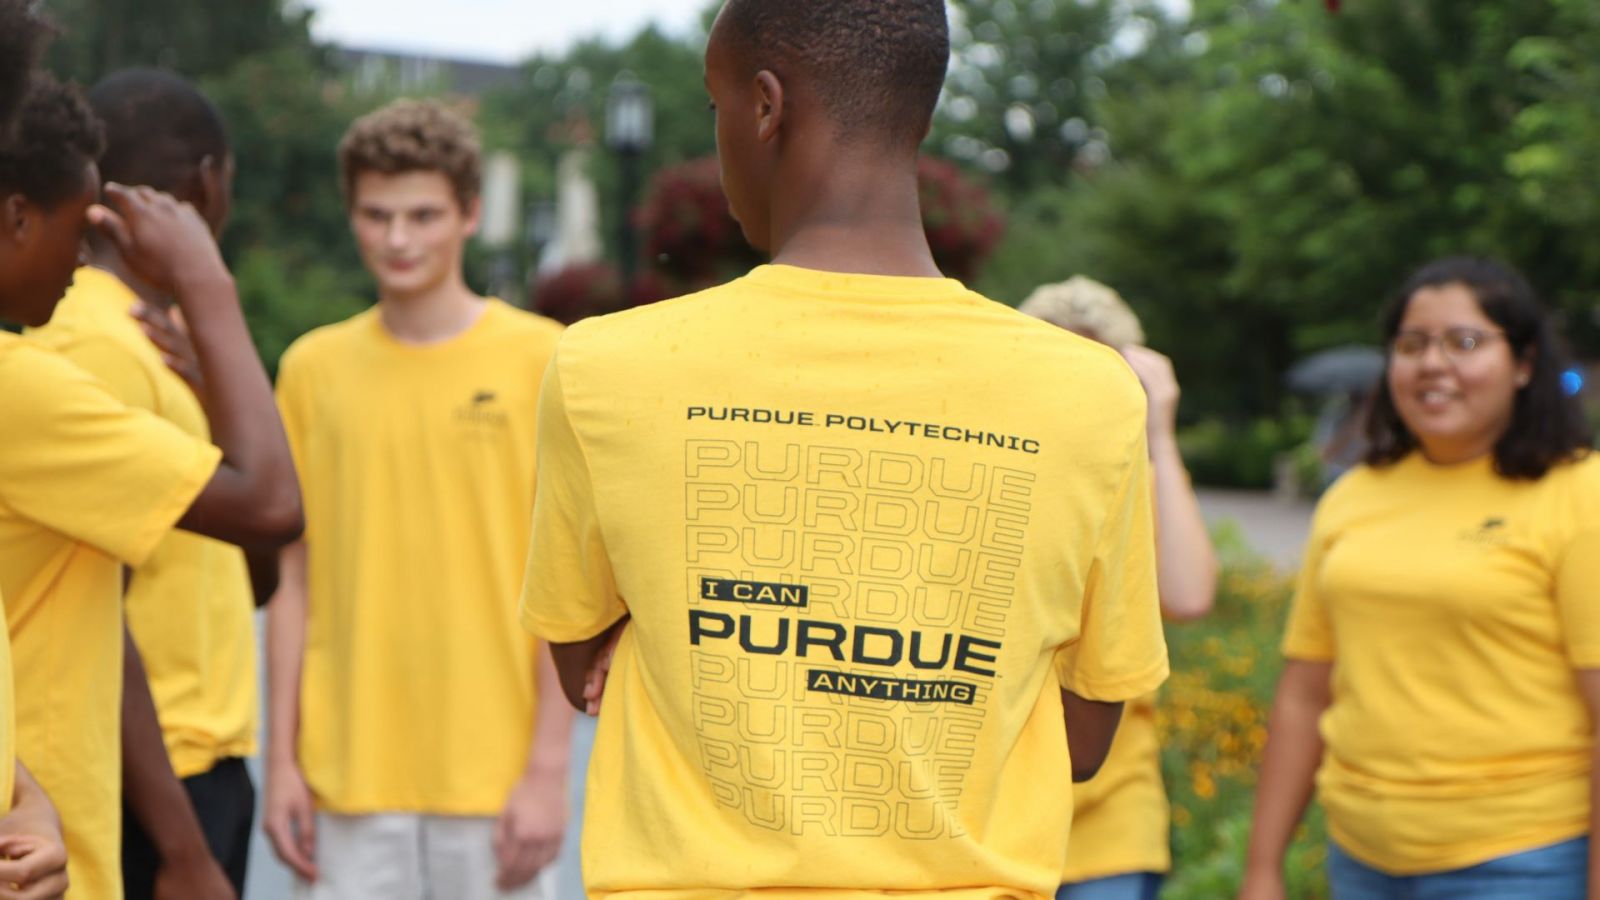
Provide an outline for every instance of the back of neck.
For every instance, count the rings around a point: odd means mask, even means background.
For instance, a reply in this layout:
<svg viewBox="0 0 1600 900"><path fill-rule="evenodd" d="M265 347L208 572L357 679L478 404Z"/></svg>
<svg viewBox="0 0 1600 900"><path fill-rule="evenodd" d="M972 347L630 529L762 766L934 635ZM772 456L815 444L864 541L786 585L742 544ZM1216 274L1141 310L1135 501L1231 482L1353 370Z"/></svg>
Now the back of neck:
<svg viewBox="0 0 1600 900"><path fill-rule="evenodd" d="M914 161L852 158L841 153L806 171L781 174L776 183L784 185L773 198L771 227L773 262L818 270L877 275L921 277L942 277L930 250L922 222Z"/></svg>

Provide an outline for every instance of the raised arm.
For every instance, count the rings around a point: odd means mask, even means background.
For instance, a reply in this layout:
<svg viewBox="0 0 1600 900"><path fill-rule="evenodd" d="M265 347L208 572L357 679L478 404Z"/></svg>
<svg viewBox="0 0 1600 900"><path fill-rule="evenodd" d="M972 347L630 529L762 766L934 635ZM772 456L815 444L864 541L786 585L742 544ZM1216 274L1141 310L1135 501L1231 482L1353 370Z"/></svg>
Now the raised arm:
<svg viewBox="0 0 1600 900"><path fill-rule="evenodd" d="M149 188L127 188L112 183L105 188L109 207L92 207L90 220L113 240L132 270L144 281L175 296L184 314L208 391L212 437L224 455L221 465L177 524L187 530L246 546L279 546L296 538L304 527L299 492L289 451L268 381L249 336L234 285L204 221L193 208Z"/></svg>
<svg viewBox="0 0 1600 900"><path fill-rule="evenodd" d="M1147 436L1153 473L1159 597L1164 617L1182 622L1206 615L1213 605L1219 566L1206 524L1175 439L1176 413L1180 392L1170 361L1159 352L1136 346L1123 349L1124 356L1144 387L1148 396Z"/></svg>

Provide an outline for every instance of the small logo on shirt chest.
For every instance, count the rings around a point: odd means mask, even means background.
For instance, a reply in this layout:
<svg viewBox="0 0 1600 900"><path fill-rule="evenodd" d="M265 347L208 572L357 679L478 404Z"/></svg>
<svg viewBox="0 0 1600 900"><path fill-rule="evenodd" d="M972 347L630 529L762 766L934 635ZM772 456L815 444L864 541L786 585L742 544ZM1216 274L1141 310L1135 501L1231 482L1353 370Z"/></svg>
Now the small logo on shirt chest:
<svg viewBox="0 0 1600 900"><path fill-rule="evenodd" d="M458 424L475 432L492 431L504 431L509 425L509 416L500 403L496 392L488 389L481 389L474 392L467 403L457 407L454 412L454 418Z"/></svg>
<svg viewBox="0 0 1600 900"><path fill-rule="evenodd" d="M1482 523L1475 528L1465 529L1459 533L1458 538L1464 542L1481 546L1506 546L1510 539L1506 521L1503 517L1491 516L1484 519Z"/></svg>

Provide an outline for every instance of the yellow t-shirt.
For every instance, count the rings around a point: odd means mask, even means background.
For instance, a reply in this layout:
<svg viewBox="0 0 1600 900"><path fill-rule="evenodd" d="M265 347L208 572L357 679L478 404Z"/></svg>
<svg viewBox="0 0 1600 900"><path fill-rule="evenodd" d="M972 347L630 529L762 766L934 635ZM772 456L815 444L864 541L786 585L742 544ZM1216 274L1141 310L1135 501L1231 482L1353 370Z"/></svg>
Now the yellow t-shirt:
<svg viewBox="0 0 1600 900"><path fill-rule="evenodd" d="M1600 456L1556 467L1536 482L1498 478L1488 458L1457 466L1433 466L1416 453L1390 468L1357 468L1337 483L1318 506L1283 647L1288 658L1333 662L1333 702L1320 722L1326 750L1317 781L1333 839L1353 856L1381 870L1401 875L1456 869L1587 833L1592 726L1572 670L1600 665Z"/></svg>
<svg viewBox="0 0 1600 900"><path fill-rule="evenodd" d="M302 674L299 761L321 809L344 814L402 811L442 815L495 815L527 763L535 712L535 645L517 626L517 602L534 492L535 430L539 385L561 326L491 300L477 322L457 338L425 348L403 344L388 334L375 309L307 335L285 352L280 368L278 399L298 467L306 511L309 582L307 638Z"/></svg>
<svg viewBox="0 0 1600 900"><path fill-rule="evenodd" d="M1170 829L1170 807L1162 779L1159 741L1155 719L1155 696L1146 695L1128 703L1104 766L1090 781L1075 786L1074 817L1062 883L1072 883L1130 873L1165 872L1171 868Z"/></svg>
<svg viewBox="0 0 1600 900"><path fill-rule="evenodd" d="M0 816L9 812L13 804L15 791L16 745L15 696L9 634L9 629L0 622L0 704L4 704L0 711ZM0 609L3 609L3 595L0 595Z"/></svg>
<svg viewBox="0 0 1600 900"><path fill-rule="evenodd" d="M769 265L717 290L573 326L546 377L540 412L540 476L522 622L551 642L584 640L631 613L608 683L589 779L583 853L586 885L594 898L860 897L890 891L974 900L1053 897L1067 844L1073 795L1059 686L1097 700L1124 701L1154 690L1167 671L1156 596L1142 389L1115 352L988 301L951 280L840 275Z"/></svg>
<svg viewBox="0 0 1600 900"><path fill-rule="evenodd" d="M232 545L177 529L168 534L135 572L125 599L128 627L139 647L173 767L180 778L202 774L223 758L251 756L256 751L258 692L252 592L243 553ZM30 337L55 350L100 380L126 405L155 413L194 438L210 442L209 422L195 394L164 363L129 312L138 297L113 275L96 268L81 268L49 325L29 333Z"/></svg>
<svg viewBox="0 0 1600 900"><path fill-rule="evenodd" d="M16 681L17 753L48 792L62 818L69 857L70 897L113 900L122 896L120 864L120 710L122 679L122 564L142 564L213 476L221 452L152 415L121 404L103 385L54 352L13 335L0 334L0 400L7 429L0 447L0 593L4 593Z"/></svg>

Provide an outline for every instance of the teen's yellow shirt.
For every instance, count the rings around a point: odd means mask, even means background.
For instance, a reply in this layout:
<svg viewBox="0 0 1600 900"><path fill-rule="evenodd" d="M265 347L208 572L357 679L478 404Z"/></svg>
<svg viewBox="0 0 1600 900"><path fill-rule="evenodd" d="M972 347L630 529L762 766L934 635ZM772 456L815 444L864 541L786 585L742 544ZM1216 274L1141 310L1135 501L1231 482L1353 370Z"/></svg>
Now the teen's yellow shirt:
<svg viewBox="0 0 1600 900"><path fill-rule="evenodd" d="M1318 506L1284 643L1288 658L1333 662L1333 702L1320 723L1327 750L1317 779L1332 838L1356 859L1401 876L1460 868L1588 833L1593 727L1572 671L1600 664L1600 456L1559 466L1537 481L1512 481L1496 475L1488 458L1456 466L1434 466L1415 454L1388 468L1358 468L1336 483Z"/></svg>
<svg viewBox="0 0 1600 900"><path fill-rule="evenodd" d="M308 623L302 674L299 761L321 809L347 815L391 811L482 816L498 814L527 763L535 712L535 643L517 627L517 602L534 492L535 430L539 385L561 326L493 300L463 335L423 348L398 342L383 326L376 308L307 335L287 350L280 365L279 402L301 479L307 523Z"/></svg>
<svg viewBox="0 0 1600 900"><path fill-rule="evenodd" d="M583 852L587 890L596 898L862 897L891 892L969 899L1053 897L1066 850L1073 799L1060 687L1093 699L1124 702L1155 689L1168 670L1157 604L1142 389L1116 353L984 299L951 280L832 274L765 266L717 290L575 325L563 339L545 383L540 415L539 488L523 605L523 624L551 642L584 640L631 613L607 686L589 778Z"/></svg>
<svg viewBox="0 0 1600 900"><path fill-rule="evenodd" d="M69 857L70 896L93 900L115 900L122 896L120 864L120 713L122 678L122 566L143 564L208 482L220 461L221 452L149 413L122 405L102 384L54 352L17 336L0 333L0 404L6 424L6 439L0 442L0 593L4 594L16 684L17 753L52 798L63 822Z"/></svg>
<svg viewBox="0 0 1600 900"><path fill-rule="evenodd" d="M9 630L0 622L0 704L4 704L0 711L0 815L9 812L13 804L15 791L16 747L15 695L9 636ZM0 608L3 608L3 596L0 596Z"/></svg>
<svg viewBox="0 0 1600 900"><path fill-rule="evenodd" d="M1165 872L1171 868L1170 807L1162 779L1154 694L1128 702L1105 764L1090 781L1075 786L1073 820L1062 883L1072 883L1130 873Z"/></svg>
<svg viewBox="0 0 1600 900"><path fill-rule="evenodd" d="M256 752L258 696L253 600L244 554L235 546L177 529L168 534L133 575L125 600L128 627L141 653L173 768L180 779L204 773L225 757L248 757ZM129 313L138 296L112 274L86 266L76 272L75 281L47 326L29 333L31 338L51 347L101 381L125 404L154 413L198 440L211 441L206 413L189 387L170 370Z"/></svg>

